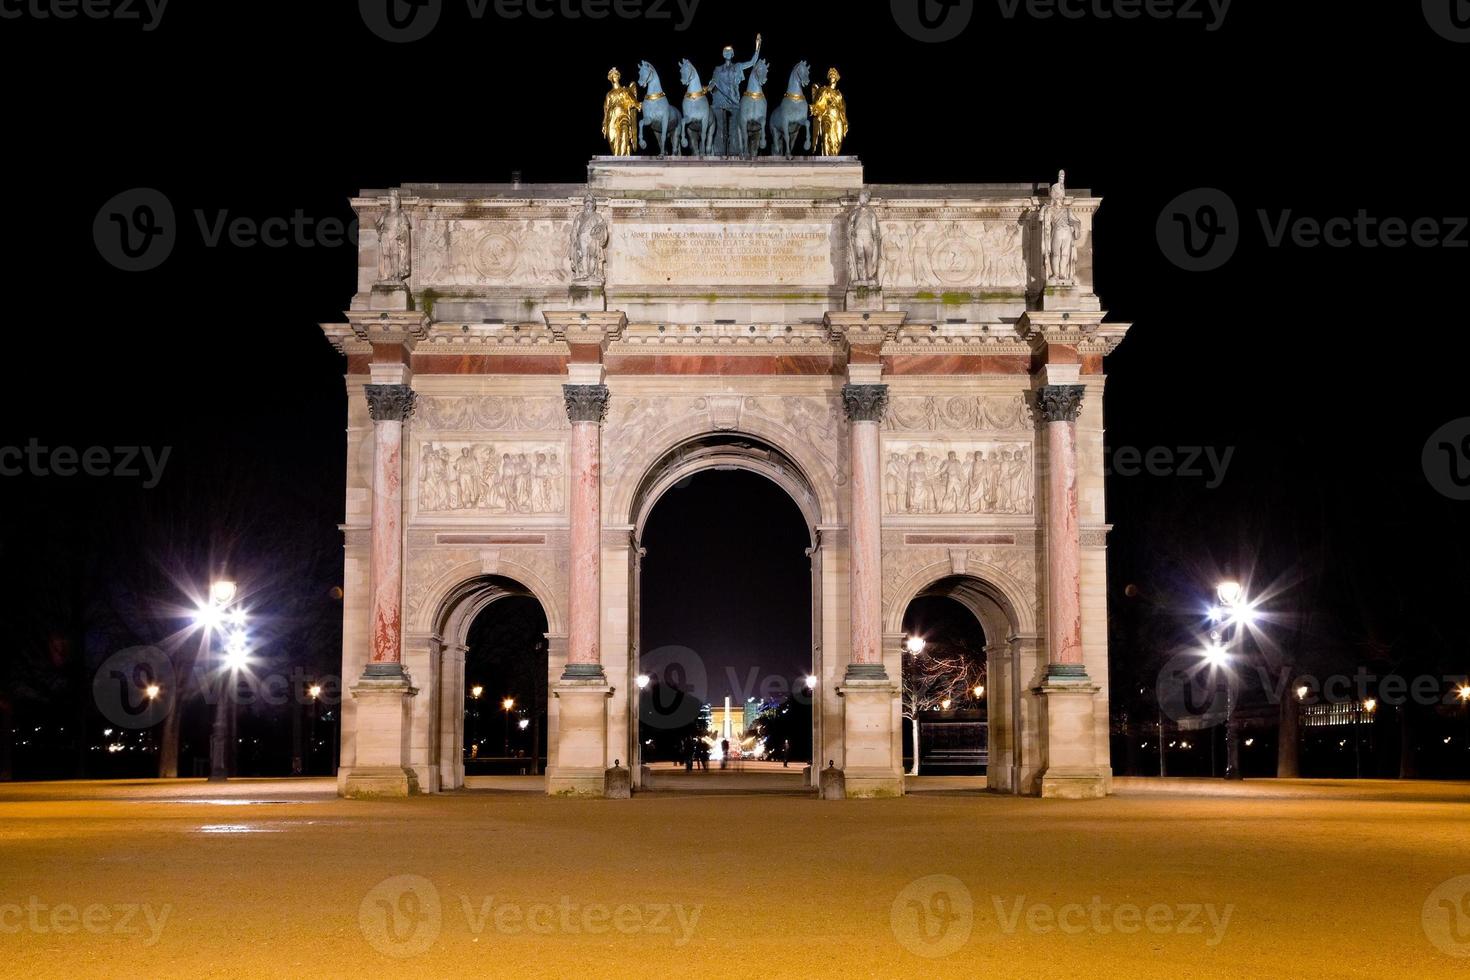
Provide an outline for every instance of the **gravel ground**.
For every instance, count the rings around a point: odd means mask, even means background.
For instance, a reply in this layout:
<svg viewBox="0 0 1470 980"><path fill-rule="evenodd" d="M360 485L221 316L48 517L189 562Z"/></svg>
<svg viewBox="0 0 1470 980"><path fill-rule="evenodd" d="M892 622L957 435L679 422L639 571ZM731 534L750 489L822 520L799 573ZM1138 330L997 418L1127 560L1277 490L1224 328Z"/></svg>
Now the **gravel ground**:
<svg viewBox="0 0 1470 980"><path fill-rule="evenodd" d="M9 977L318 976L700 977L729 973L782 976L1311 977L1470 976L1470 922L1470 871L1470 787L1464 784L1263 782L1232 786L1198 781L1119 780L1119 795L1102 801L1064 803L941 790L890 800L825 803L800 795L649 793L626 802L561 800L501 788L384 802L339 801L328 780L243 781L220 788L194 782L0 784L0 962Z"/></svg>

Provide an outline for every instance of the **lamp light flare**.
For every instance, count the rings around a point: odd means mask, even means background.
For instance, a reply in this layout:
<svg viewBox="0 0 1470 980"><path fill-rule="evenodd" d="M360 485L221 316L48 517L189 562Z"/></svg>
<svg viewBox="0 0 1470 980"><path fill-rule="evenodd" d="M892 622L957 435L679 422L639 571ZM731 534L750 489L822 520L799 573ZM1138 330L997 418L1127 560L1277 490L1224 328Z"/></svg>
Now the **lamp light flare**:
<svg viewBox="0 0 1470 980"><path fill-rule="evenodd" d="M923 653L926 646L926 641L920 636L914 635L907 638L905 642L905 648L910 654L917 655Z"/></svg>
<svg viewBox="0 0 1470 980"><path fill-rule="evenodd" d="M234 599L237 589L236 583L231 580L217 580L210 585L210 598L217 605L223 606L228 604Z"/></svg>
<svg viewBox="0 0 1470 980"><path fill-rule="evenodd" d="M513 698L507 697L502 702L502 708L508 712L513 709L515 703Z"/></svg>
<svg viewBox="0 0 1470 980"><path fill-rule="evenodd" d="M817 683L817 679L811 675L807 675L804 680L805 685L809 691L814 689Z"/></svg>
<svg viewBox="0 0 1470 980"><path fill-rule="evenodd" d="M641 672L635 679L636 686L641 690L647 688L651 681L650 675Z"/></svg>
<svg viewBox="0 0 1470 980"><path fill-rule="evenodd" d="M149 684L145 689L145 696L150 700L154 700L160 695L161 691L159 684Z"/></svg>
<svg viewBox="0 0 1470 980"><path fill-rule="evenodd" d="M1217 586L1217 595L1222 605L1232 607L1241 602L1242 590L1238 582L1231 580L1221 581Z"/></svg>
<svg viewBox="0 0 1470 980"><path fill-rule="evenodd" d="M471 698L478 699L482 696L484 689L482 685L474 685L471 689Z"/></svg>

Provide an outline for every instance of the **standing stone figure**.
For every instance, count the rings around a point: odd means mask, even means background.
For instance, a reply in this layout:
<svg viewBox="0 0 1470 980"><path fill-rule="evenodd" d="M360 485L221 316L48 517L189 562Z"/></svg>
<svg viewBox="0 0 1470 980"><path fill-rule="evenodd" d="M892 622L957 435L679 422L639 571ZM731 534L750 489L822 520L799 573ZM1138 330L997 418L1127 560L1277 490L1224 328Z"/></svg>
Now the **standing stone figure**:
<svg viewBox="0 0 1470 980"><path fill-rule="evenodd" d="M813 98L810 111L816 122L818 140L818 155L836 156L841 154L841 148L849 129L844 95L838 91L837 84L841 76L834 66L828 71L829 86L813 86Z"/></svg>
<svg viewBox="0 0 1470 980"><path fill-rule="evenodd" d="M848 215L848 240L853 286L877 287L881 261L881 231L877 211L870 204L870 192L864 189L860 194L857 206Z"/></svg>
<svg viewBox="0 0 1470 980"><path fill-rule="evenodd" d="M1042 208L1042 235L1047 283L1057 285L1075 285L1075 274L1077 242L1081 234L1081 222L1071 211L1071 201L1066 197L1065 180L1065 171L1060 171L1057 183L1051 186L1049 203Z"/></svg>
<svg viewBox="0 0 1470 980"><path fill-rule="evenodd" d="M379 246L379 283L387 285L400 285L411 275L411 230L408 218L402 211L400 190L392 189L389 193L389 204L376 222Z"/></svg>
<svg viewBox="0 0 1470 980"><path fill-rule="evenodd" d="M608 141L611 156L633 156L637 132L636 115L641 106L637 96L637 81L625 87L620 85L621 74L615 66L606 75L612 86L605 97L602 127L602 135Z"/></svg>
<svg viewBox="0 0 1470 980"><path fill-rule="evenodd" d="M589 195L585 198L583 211L577 216L572 228L570 248L570 258L574 282L584 284L602 284L604 277L605 250L609 240L609 229L606 220L596 211L596 202L593 196Z"/></svg>
<svg viewBox="0 0 1470 980"><path fill-rule="evenodd" d="M735 53L733 46L726 46L723 50L723 63L714 70L711 79L711 100L716 129L715 142L715 152L720 155L733 155L737 146L732 136L732 126L737 123L746 71L755 65L759 58L762 39L758 33L755 44L755 53L750 60L739 63L733 61Z"/></svg>

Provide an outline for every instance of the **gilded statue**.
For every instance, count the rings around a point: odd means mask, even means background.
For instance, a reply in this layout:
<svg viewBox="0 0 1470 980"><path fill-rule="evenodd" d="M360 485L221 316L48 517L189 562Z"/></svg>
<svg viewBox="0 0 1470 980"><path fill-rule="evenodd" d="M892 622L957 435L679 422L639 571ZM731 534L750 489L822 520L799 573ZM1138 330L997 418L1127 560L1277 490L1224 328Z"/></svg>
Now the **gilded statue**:
<svg viewBox="0 0 1470 980"><path fill-rule="evenodd" d="M637 113L641 106L637 96L637 81L625 86L620 85L621 74L615 66L607 75L612 87L605 97L602 127L602 135L608 141L611 156L632 156L637 140Z"/></svg>
<svg viewBox="0 0 1470 980"><path fill-rule="evenodd" d="M848 123L845 98L838 89L837 84L841 76L834 66L828 70L829 85L817 85L813 87L813 97L810 111L816 122L819 155L836 156L841 154L841 147L848 133Z"/></svg>

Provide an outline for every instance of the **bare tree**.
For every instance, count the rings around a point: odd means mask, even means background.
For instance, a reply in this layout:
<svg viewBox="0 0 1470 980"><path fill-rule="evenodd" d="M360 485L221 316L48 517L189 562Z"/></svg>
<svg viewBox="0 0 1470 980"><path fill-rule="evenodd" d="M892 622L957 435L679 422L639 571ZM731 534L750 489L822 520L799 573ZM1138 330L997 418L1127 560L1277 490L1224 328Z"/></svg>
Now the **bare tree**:
<svg viewBox="0 0 1470 980"><path fill-rule="evenodd" d="M951 703L965 699L981 680L979 671L984 670L962 652L939 655L931 644L919 653L904 652L901 690L903 718L910 722L913 744L913 760L909 775L918 775L920 765L919 722L923 712L946 709Z"/></svg>

